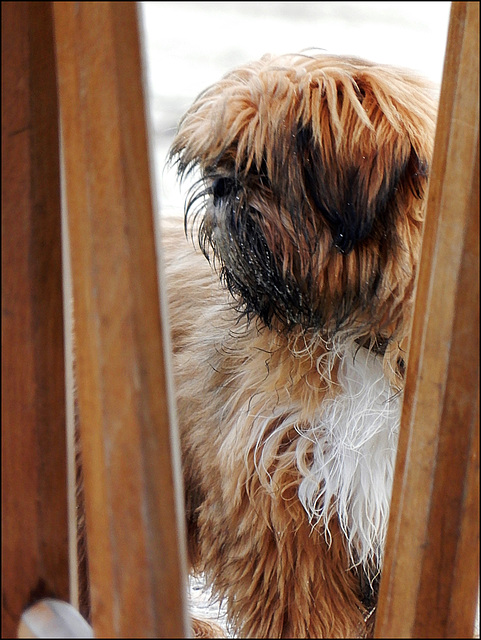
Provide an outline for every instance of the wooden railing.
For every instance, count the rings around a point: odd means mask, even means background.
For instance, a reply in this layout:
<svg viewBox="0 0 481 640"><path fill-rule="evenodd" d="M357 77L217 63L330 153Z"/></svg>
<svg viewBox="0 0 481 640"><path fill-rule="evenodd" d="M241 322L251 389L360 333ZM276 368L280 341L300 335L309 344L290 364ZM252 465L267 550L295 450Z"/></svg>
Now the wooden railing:
<svg viewBox="0 0 481 640"><path fill-rule="evenodd" d="M463 638L472 636L478 592L479 568L479 2L453 2L452 6L446 53L418 285L389 526L377 617L376 636L382 638Z"/></svg>

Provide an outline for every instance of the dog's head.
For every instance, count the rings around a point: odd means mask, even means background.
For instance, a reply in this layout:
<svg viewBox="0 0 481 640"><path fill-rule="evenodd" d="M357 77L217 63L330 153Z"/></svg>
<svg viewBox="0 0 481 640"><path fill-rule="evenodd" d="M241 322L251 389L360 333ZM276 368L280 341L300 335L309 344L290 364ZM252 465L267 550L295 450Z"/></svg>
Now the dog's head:
<svg viewBox="0 0 481 640"><path fill-rule="evenodd" d="M202 176L187 205L186 219L197 223L200 247L213 260L242 313L260 318L266 326L286 331L314 332L326 340L346 338L383 348L388 342L403 339L411 307L416 266L419 258L427 181L434 134L436 106L431 87L409 72L356 59L328 55L267 57L232 72L201 94L182 119L170 154L182 176L197 166Z"/></svg>

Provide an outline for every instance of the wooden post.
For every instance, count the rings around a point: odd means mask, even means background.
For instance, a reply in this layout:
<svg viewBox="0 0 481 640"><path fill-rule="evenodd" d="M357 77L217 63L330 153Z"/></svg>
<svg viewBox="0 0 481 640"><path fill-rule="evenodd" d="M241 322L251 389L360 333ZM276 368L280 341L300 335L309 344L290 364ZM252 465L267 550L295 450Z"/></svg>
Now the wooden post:
<svg viewBox="0 0 481 640"><path fill-rule="evenodd" d="M96 637L186 637L190 632L186 610L185 542L179 452L168 360L169 347L163 296L159 300L159 283L142 78L143 73L135 2L55 2L54 9L62 135L73 288L77 380L85 486L86 516L93 626Z"/></svg>
<svg viewBox="0 0 481 640"><path fill-rule="evenodd" d="M376 638L472 638L478 591L479 567L479 2L454 2L452 7L428 202L422 258L420 269L389 528L376 625Z"/></svg>
<svg viewBox="0 0 481 640"><path fill-rule="evenodd" d="M58 118L51 2L2 2L2 637L15 637L22 610L38 598L48 596L69 600L68 537L65 417L59 161L58 146Z"/></svg>

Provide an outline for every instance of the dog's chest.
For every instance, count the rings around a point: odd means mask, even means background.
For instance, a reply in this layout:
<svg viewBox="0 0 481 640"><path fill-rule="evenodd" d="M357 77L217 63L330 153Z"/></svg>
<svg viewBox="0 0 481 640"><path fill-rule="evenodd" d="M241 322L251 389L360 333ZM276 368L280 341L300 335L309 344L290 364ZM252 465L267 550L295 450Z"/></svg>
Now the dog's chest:
<svg viewBox="0 0 481 640"><path fill-rule="evenodd" d="M401 396L394 393L384 375L380 358L363 349L348 351L341 360L334 392L325 396L318 406L309 406L307 412L305 405L294 394L273 392L262 400L259 392L239 414L239 420L248 420L250 436L247 450L255 450L256 470L265 488L274 492L272 469L279 464L295 466L299 477L298 496L310 521L329 537L329 523L336 517L347 540L352 563L360 563L375 573L381 564L388 518L400 418ZM247 426L238 424L237 434Z"/></svg>
<svg viewBox="0 0 481 640"><path fill-rule="evenodd" d="M380 359L361 349L354 358L350 354L344 358L339 375L341 390L334 398L326 400L318 418L314 420L307 436L314 440L313 459L309 475L304 478L299 489L299 496L310 518L326 522L335 513L348 540L353 561L376 567L381 562L387 525L399 428L401 401L400 395L395 395L384 376Z"/></svg>

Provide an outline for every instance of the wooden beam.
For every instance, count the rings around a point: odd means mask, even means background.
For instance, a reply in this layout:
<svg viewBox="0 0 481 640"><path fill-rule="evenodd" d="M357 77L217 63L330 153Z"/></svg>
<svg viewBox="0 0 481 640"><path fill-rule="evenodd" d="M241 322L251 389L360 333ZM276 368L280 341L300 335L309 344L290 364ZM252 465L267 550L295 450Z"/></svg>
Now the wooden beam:
<svg viewBox="0 0 481 640"><path fill-rule="evenodd" d="M479 2L454 2L452 6L430 187L409 360L385 562L381 584L375 637L388 638L443 638L472 637L478 594L479 568L479 180Z"/></svg>
<svg viewBox="0 0 481 640"><path fill-rule="evenodd" d="M58 133L58 116L51 2L2 2L2 637L15 637L21 613L26 606L40 597L51 596L69 600L64 362Z"/></svg>
<svg viewBox="0 0 481 640"><path fill-rule="evenodd" d="M185 540L178 440L168 364L169 347L164 298L160 297L144 99L143 76L136 5L130 2L55 2L54 8L63 150L72 271L78 396L85 483L86 516L93 626L96 637L185 637L190 633L186 610Z"/></svg>

